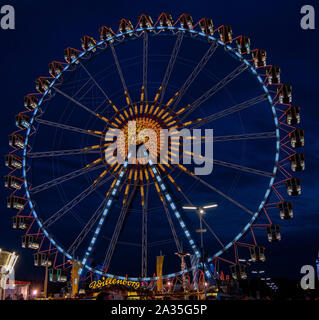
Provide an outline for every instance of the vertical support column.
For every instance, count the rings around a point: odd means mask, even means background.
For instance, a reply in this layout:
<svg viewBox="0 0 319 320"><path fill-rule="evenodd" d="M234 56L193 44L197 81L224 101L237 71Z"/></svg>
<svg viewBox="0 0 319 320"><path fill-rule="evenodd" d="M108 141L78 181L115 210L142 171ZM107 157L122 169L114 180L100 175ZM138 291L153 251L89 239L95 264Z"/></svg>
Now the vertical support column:
<svg viewBox="0 0 319 320"><path fill-rule="evenodd" d="M44 298L47 298L48 296L47 292L48 290L47 291L48 287L48 260L46 264L45 274L44 289Z"/></svg>
<svg viewBox="0 0 319 320"><path fill-rule="evenodd" d="M147 82L148 70L148 34L145 30L144 34L143 43L143 79L144 95L145 101L148 101Z"/></svg>
<svg viewBox="0 0 319 320"><path fill-rule="evenodd" d="M71 275L72 285L72 297L76 296L76 295L78 292L79 288L79 284L80 276L79 271L81 268L81 263L78 261L74 261L76 260L72 261L72 271Z"/></svg>
<svg viewBox="0 0 319 320"><path fill-rule="evenodd" d="M148 234L148 216L147 218L148 212L147 212L149 185L147 185L146 190L146 195L143 210L142 220L143 218L142 225L142 273L142 277L147 277L147 260L148 238L147 240Z"/></svg>
<svg viewBox="0 0 319 320"><path fill-rule="evenodd" d="M158 256L157 257L157 290L158 292L162 292L163 290L163 281L162 274L163 266L164 256L162 255Z"/></svg>

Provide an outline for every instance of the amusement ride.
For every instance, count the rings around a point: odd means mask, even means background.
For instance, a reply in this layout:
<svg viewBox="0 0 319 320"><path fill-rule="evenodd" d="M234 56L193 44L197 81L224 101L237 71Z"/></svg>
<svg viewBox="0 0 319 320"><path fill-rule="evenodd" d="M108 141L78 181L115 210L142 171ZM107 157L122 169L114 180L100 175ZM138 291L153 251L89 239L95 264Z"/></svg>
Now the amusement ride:
<svg viewBox="0 0 319 320"><path fill-rule="evenodd" d="M140 282L144 288L155 287L164 282L162 291L179 282L184 290L206 286L230 272L230 277L236 280L247 279L247 264L240 263L243 256L251 264L266 261L266 244L281 241L281 223L294 217L292 198L301 194L301 181L298 174L305 169L304 154L299 151L304 145L304 130L299 128L301 108L292 104L292 86L282 82L280 67L270 63L266 50L253 48L250 38L245 35L234 35L230 25L214 26L212 19L203 17L196 23L190 14L183 14L174 21L170 13L161 13L155 23L149 15L141 14L135 27L128 19L121 19L117 31L102 25L98 37L85 35L81 39L81 48L64 49L64 61L54 61L49 64L49 76L41 76L36 81L36 92L27 94L24 99L25 110L14 116L18 130L9 135L10 150L4 162L10 171L5 178L5 186L12 192L7 198L7 206L13 214L13 228L22 232L21 245L33 252L35 266L46 267L49 281L67 282L71 276L81 280L105 277ZM187 153L190 158L194 157L195 146L205 148L209 143L214 145L213 170L209 175L195 175L193 162L172 162L189 143L193 148ZM131 161L129 122L136 124L136 135L149 128L157 134L157 145L144 149L143 158ZM201 136L171 137L169 150L163 162L159 161L162 145L158 135L163 130L201 129ZM110 146L115 141L107 139L109 132L117 129L124 132L124 140L116 152ZM164 256L163 274L156 274L155 261L161 250ZM135 141L135 145L145 145L148 139L145 135ZM209 129L214 129L213 138L208 138L202 133Z"/></svg>

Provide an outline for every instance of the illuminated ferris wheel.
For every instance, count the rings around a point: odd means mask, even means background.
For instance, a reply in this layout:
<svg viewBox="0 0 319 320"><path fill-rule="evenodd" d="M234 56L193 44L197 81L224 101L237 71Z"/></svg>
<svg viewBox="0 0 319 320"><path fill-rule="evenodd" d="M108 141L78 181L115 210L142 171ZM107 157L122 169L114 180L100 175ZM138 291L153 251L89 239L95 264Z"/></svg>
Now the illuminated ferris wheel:
<svg viewBox="0 0 319 320"><path fill-rule="evenodd" d="M296 151L304 145L304 131L296 127L300 122L300 107L292 105L292 86L281 82L280 67L267 63L266 50L251 48L250 38L246 36L234 36L230 26L225 25L215 28L211 19L204 18L195 23L190 15L184 13L174 22L170 14L162 13L154 24L150 16L142 14L135 28L129 20L121 19L117 33L107 26L100 27L99 41L90 36L82 36L82 49L67 48L64 52L65 62L53 61L49 66L50 77L39 77L36 81L37 92L26 95L24 101L26 110L16 115L17 132L11 133L9 143L13 150L6 156L6 166L12 170L5 178L5 185L13 192L7 199L7 207L18 212L13 218L13 228L24 231L22 246L34 250L35 266L50 266L52 281L67 281L67 267L73 260L81 263L80 273L84 277L88 272L123 279L150 281L156 280L154 264L155 258L162 250L167 263L163 278L170 279L203 266L202 271L208 278L219 278L219 263L230 263L233 279L247 278L246 265L241 262L241 257L249 255L251 262L265 262L265 241L274 242L281 240L281 228L277 221L293 218L293 203L282 196L292 197L301 194L301 182L297 174L305 168L304 155ZM160 158L161 142L144 154L144 161L130 162L129 137L129 122L135 122L137 135L145 129L152 129L157 135L161 130L214 129L214 136L208 141L204 136L188 138L191 146L214 144L213 172L208 175L194 174L195 163L173 163L172 159L185 145L185 141L171 139L171 147L163 163L150 160ZM116 128L124 132L124 141L116 154L109 147L112 142L106 140L107 132ZM186 252L192 255L192 263L183 261L184 271L176 270L176 252L183 257ZM122 163L114 161L117 154L122 154ZM144 137L136 142L142 145L148 140ZM194 151L189 151L189 156L194 156ZM198 230L198 217L201 225Z"/></svg>

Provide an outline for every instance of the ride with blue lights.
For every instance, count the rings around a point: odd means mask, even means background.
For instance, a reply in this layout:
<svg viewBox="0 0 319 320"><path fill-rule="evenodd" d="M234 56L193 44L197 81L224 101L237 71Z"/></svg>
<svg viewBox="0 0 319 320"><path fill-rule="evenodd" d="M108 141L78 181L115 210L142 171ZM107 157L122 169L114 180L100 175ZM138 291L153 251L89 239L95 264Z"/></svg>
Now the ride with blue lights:
<svg viewBox="0 0 319 320"><path fill-rule="evenodd" d="M26 95L24 101L25 111L18 113L15 120L18 130L10 135L9 142L12 150L6 157L6 166L12 171L6 177L6 185L12 192L7 201L7 207L18 212L14 217L14 228L25 232L23 239L24 247L36 250L43 261L50 262L52 276L68 268L73 260L81 263L79 273L83 279L92 273L102 276L148 282L152 286L157 278L151 267L160 245L168 259L167 272L162 278L170 282L172 278L196 271L204 277L217 277L223 265L230 264L230 271L234 279L247 278L246 265L240 264L241 256L250 255L250 261L258 263L266 260L265 244L257 242L257 234L264 233L264 238L270 242L280 241L281 237L279 221L293 219L293 204L285 199L282 189L286 190L289 198L301 194L301 181L298 175L305 169L305 157L300 151L304 144L304 131L297 127L300 123L300 107L292 105L292 86L282 83L280 67L267 63L268 56L265 50L253 49L249 36L234 36L231 26L225 25L215 28L212 19L204 18L195 23L191 15L183 14L174 22L170 14L162 13L154 24L150 16L142 14L135 28L129 20L121 19L117 33L107 26L100 27L100 40L90 36L81 37L81 49L67 48L64 52L65 62L54 61L49 64L50 77L39 77L36 81L36 92ZM172 158L180 158L178 153L188 142L171 139L165 161L153 162L161 155L162 142L157 133L162 130L207 129L214 122L214 137L209 141L203 137L189 139L192 144L214 143L214 171L208 176L197 176L192 170L195 164L173 163ZM148 129L155 133L157 143L144 152L144 162L131 162L129 121L136 123L137 135ZM217 202L218 206L213 213L201 217L200 235L196 234L197 215L187 214L185 208L211 208L208 204ZM186 265L185 269L176 272L176 248L179 253L188 251L198 263ZM116 152L111 148L113 141L105 139L110 129L123 131L123 140ZM205 239L206 253L198 244L204 231L210 234ZM145 136L133 145L147 145ZM131 53L142 48L142 54L130 58ZM117 276L120 261L123 269ZM118 156L122 156L123 162L116 162ZM126 256L129 263L124 263L122 256ZM110 61L110 66L104 67L105 61ZM50 147L48 137L54 137Z"/></svg>

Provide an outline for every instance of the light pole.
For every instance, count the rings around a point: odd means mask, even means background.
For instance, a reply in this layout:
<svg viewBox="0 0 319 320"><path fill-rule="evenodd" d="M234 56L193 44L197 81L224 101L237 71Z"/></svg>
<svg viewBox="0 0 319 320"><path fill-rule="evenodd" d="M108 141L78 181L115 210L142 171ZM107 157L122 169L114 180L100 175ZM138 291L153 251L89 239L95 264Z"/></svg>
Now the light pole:
<svg viewBox="0 0 319 320"><path fill-rule="evenodd" d="M256 274L257 276L258 291L256 293L256 297L257 299L261 299L261 275L265 273L265 271L263 270L255 270L251 271L252 274Z"/></svg>
<svg viewBox="0 0 319 320"><path fill-rule="evenodd" d="M197 233L200 233L200 240L201 256L201 260L203 271L203 276L204 290L205 298L206 300L207 292L206 284L205 269L205 257L204 246L203 235L207 230L203 228L203 222L202 224L203 219L203 215L205 215L207 210L218 207L218 204L214 203L215 204L210 204L202 206L183 206L184 211L185 210L191 210L196 211L199 217L199 229L196 230Z"/></svg>

